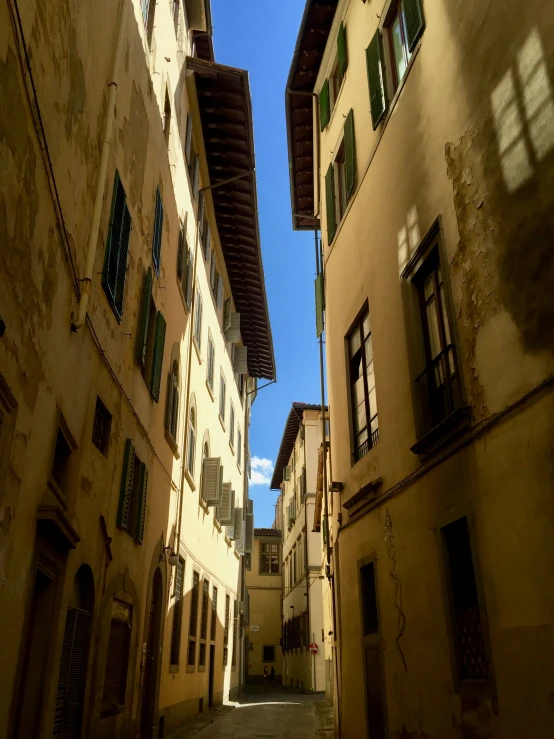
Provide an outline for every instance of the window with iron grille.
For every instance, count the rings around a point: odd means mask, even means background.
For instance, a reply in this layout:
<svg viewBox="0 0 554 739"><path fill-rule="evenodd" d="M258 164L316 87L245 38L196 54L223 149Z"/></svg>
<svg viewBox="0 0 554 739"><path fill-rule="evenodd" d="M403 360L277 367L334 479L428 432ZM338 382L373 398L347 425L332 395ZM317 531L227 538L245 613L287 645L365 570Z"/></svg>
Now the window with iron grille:
<svg viewBox="0 0 554 739"><path fill-rule="evenodd" d="M92 439L93 443L101 453L107 456L108 452L112 417L111 415L99 397L97 397L95 411L93 426Z"/></svg>
<svg viewBox="0 0 554 739"><path fill-rule="evenodd" d="M205 666L205 661L206 647L205 643L207 636L209 605L209 584L208 580L204 579L203 584L202 611L201 617L200 640L201 640L199 656L199 666Z"/></svg>
<svg viewBox="0 0 554 739"><path fill-rule="evenodd" d="M188 664L190 666L195 666L196 648L196 640L198 617L199 593L199 574L197 571L193 571L192 587L191 592L191 602L189 628Z"/></svg>
<svg viewBox="0 0 554 739"><path fill-rule="evenodd" d="M179 665L180 659L180 649L182 621L183 595L184 560L179 558L175 574L175 588L174 595L175 601L173 615L173 619L171 639L170 660L170 664L175 666Z"/></svg>
<svg viewBox="0 0 554 739"><path fill-rule="evenodd" d="M230 603L230 596L226 594L225 601L225 609L224 632L224 644L223 665L226 666L227 665L228 653L229 629Z"/></svg>
<svg viewBox="0 0 554 739"><path fill-rule="evenodd" d="M121 709L125 704L132 618L132 606L124 602L114 598L112 602L112 616L108 640L107 659L105 671L102 698L102 713Z"/></svg>
<svg viewBox="0 0 554 739"><path fill-rule="evenodd" d="M353 457L356 462L367 453L379 440L379 433L372 346L372 340L369 311L366 307L356 321L347 338L349 365L349 376L353 441Z"/></svg>
<svg viewBox="0 0 554 739"><path fill-rule="evenodd" d="M360 568L360 578L363 625L363 634L364 636L378 632L378 617L376 591L375 572L375 567L374 562L365 565Z"/></svg>
<svg viewBox="0 0 554 739"><path fill-rule="evenodd" d="M486 643L486 623L482 617L479 599L467 517L463 517L441 528L441 533L445 554L449 611L457 677L463 692L463 681L488 681L491 677L491 672Z"/></svg>
<svg viewBox="0 0 554 739"><path fill-rule="evenodd" d="M238 606L237 601L238 600L234 599L233 606L233 631L232 654L232 667L236 667L237 655L238 624Z"/></svg>
<svg viewBox="0 0 554 739"><path fill-rule="evenodd" d="M210 637L211 641L215 641L216 637L217 613L217 599L218 591L217 587L213 586L212 591L212 614L210 628Z"/></svg>
<svg viewBox="0 0 554 739"><path fill-rule="evenodd" d="M278 575L280 572L280 544L276 543L260 542L260 574L274 574Z"/></svg>

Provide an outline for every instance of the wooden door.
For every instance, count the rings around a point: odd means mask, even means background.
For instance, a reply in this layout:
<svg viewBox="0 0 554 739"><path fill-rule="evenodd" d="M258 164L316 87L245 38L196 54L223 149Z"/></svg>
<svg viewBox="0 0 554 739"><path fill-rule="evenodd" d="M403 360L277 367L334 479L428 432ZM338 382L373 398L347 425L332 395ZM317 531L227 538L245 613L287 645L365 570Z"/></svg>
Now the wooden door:
<svg viewBox="0 0 554 739"><path fill-rule="evenodd" d="M90 623L90 615L88 611L68 606L66 617L58 681L54 721L53 739L78 739L81 735L81 722L85 684L86 681Z"/></svg>

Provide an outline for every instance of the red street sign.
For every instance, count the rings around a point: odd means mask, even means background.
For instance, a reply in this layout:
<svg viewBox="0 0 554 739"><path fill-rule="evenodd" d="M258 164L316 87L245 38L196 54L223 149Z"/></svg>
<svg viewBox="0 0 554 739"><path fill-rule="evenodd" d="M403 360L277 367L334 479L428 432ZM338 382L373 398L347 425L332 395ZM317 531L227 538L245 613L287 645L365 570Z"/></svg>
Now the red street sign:
<svg viewBox="0 0 554 739"><path fill-rule="evenodd" d="M318 653L318 646L316 643L311 643L309 646L310 653L314 655Z"/></svg>

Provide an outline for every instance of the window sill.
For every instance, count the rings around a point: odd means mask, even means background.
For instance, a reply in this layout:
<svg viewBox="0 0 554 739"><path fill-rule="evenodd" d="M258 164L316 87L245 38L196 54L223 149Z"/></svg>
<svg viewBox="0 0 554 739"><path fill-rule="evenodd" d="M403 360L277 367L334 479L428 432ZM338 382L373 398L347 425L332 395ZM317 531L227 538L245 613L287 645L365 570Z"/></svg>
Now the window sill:
<svg viewBox="0 0 554 739"><path fill-rule="evenodd" d="M471 407L467 405L462 405L422 437L411 447L411 451L415 454L422 455L427 455L435 451L458 435L470 425L471 421Z"/></svg>
<svg viewBox="0 0 554 739"><path fill-rule="evenodd" d="M229 447L234 457L235 453L234 447L231 441L229 441Z"/></svg>
<svg viewBox="0 0 554 739"><path fill-rule="evenodd" d="M177 443L169 429L165 428L165 437L168 444L172 450L175 459L180 459L180 455L178 449Z"/></svg>
<svg viewBox="0 0 554 739"><path fill-rule="evenodd" d="M214 401L215 403L215 396L212 388L209 383L208 379L206 379L206 386L210 397L213 403Z"/></svg>
<svg viewBox="0 0 554 739"><path fill-rule="evenodd" d="M242 474L242 471L241 466L238 460L237 461L237 468L240 474Z"/></svg>
<svg viewBox="0 0 554 739"><path fill-rule="evenodd" d="M206 501L200 496L199 499L199 504L202 509L206 514L210 514L210 510L208 505Z"/></svg>
<svg viewBox="0 0 554 739"><path fill-rule="evenodd" d="M221 415L222 414L218 414L219 421L221 425L223 430L226 431L225 421L224 420Z"/></svg>
<svg viewBox="0 0 554 739"><path fill-rule="evenodd" d="M205 672L206 668L205 665L199 665L198 670L199 673L201 673Z"/></svg>
<svg viewBox="0 0 554 739"><path fill-rule="evenodd" d="M187 480L192 491L196 491L196 486L193 478L188 469L189 468L185 468L185 476Z"/></svg>
<svg viewBox="0 0 554 739"><path fill-rule="evenodd" d="M197 357L200 364L202 364L202 360L200 347L199 347L197 342L196 337L193 337L193 344L196 351Z"/></svg>
<svg viewBox="0 0 554 739"><path fill-rule="evenodd" d="M179 671L179 665L171 665L170 663L169 669L169 673L178 673Z"/></svg>
<svg viewBox="0 0 554 739"><path fill-rule="evenodd" d="M187 673L191 673L195 672L195 665L187 665L186 671Z"/></svg>

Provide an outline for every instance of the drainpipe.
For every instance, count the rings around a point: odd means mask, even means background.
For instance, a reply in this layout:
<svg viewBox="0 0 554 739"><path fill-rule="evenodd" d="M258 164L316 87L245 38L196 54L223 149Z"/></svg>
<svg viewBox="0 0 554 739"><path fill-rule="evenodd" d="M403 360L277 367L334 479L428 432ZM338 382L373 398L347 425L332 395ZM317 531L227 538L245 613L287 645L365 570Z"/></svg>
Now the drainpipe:
<svg viewBox="0 0 554 739"><path fill-rule="evenodd" d="M81 280L81 293L77 310L77 316L72 312L71 329L75 332L81 329L85 323L91 288L103 199L112 135L115 105L117 92L117 82L122 60L127 14L127 0L121 0L118 30L111 79L109 86L108 104L106 112L98 177L93 209L92 220L88 243L84 276Z"/></svg>

